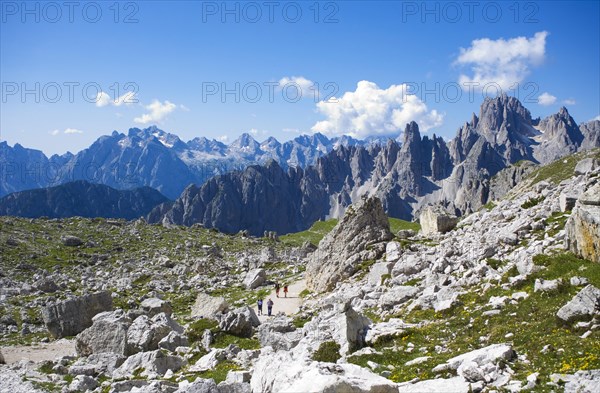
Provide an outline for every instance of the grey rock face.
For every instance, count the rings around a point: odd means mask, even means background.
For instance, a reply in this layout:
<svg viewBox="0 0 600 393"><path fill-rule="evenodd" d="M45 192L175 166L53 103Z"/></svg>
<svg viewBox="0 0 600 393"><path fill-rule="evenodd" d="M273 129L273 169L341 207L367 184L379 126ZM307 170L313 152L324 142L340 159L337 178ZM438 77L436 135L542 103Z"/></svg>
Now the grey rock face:
<svg viewBox="0 0 600 393"><path fill-rule="evenodd" d="M596 313L600 312L600 289L597 288L590 284L584 288L570 301L562 307L561 307L557 313L557 317L567 322L572 322L581 319L589 319Z"/></svg>
<svg viewBox="0 0 600 393"><path fill-rule="evenodd" d="M552 115L540 122L539 128L544 131L541 137L541 144L535 148L534 156L538 162L545 164L556 160L563 156L575 153L582 144L584 137L577 124L569 114L566 108L562 107L557 114Z"/></svg>
<svg viewBox="0 0 600 393"><path fill-rule="evenodd" d="M584 193L579 199L575 206L565 226L566 234L566 242L567 248L576 254L582 257L596 262L600 262L600 184L596 184Z"/></svg>
<svg viewBox="0 0 600 393"><path fill-rule="evenodd" d="M50 305L46 307L42 310L42 316L45 324L48 330L54 337L58 338L75 335L92 325L92 318L100 312L112 310L112 298L110 292L105 291L78 297Z"/></svg>
<svg viewBox="0 0 600 393"><path fill-rule="evenodd" d="M349 277L355 273L359 264L365 260L379 258L383 252L385 245L381 243L391 239L392 235L389 229L389 223L379 199L374 197L364 199L361 203L347 209L346 213L330 233L326 235L320 243L318 248L311 256L307 266L306 275L308 288L317 292L322 292L330 290L334 287L335 283ZM374 247L379 243L382 247ZM369 251L368 246L372 247Z"/></svg>

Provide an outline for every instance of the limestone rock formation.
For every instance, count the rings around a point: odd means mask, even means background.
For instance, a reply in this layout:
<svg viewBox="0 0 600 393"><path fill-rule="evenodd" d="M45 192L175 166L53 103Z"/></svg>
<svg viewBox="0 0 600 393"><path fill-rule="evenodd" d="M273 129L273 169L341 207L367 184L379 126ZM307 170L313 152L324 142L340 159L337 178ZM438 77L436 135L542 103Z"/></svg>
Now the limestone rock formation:
<svg viewBox="0 0 600 393"><path fill-rule="evenodd" d="M348 208L344 216L333 229L330 233L326 235L320 243L318 248L310 257L306 271L307 287L316 292L324 292L333 289L336 283L353 275L357 270L360 263L367 260L375 260L383 254L386 244L384 243L392 238L387 217L379 199L375 197L368 197L359 203Z"/></svg>

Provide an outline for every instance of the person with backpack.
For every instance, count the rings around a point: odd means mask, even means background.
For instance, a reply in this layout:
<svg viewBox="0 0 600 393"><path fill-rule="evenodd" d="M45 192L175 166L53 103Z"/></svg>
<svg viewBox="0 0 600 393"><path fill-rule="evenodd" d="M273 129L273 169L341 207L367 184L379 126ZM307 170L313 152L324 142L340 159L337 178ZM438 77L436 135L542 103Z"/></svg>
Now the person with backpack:
<svg viewBox="0 0 600 393"><path fill-rule="evenodd" d="M288 289L288 285L286 284L283 289L285 299L286 297L287 299Z"/></svg>
<svg viewBox="0 0 600 393"><path fill-rule="evenodd" d="M258 315L262 315L263 304L263 300L262 299L258 299L257 304L258 311Z"/></svg>
<svg viewBox="0 0 600 393"><path fill-rule="evenodd" d="M280 285L279 283L275 283L275 289L276 295L279 299Z"/></svg>
<svg viewBox="0 0 600 393"><path fill-rule="evenodd" d="M272 310L274 303L270 297L267 303L268 312L268 316L271 316L272 314Z"/></svg>

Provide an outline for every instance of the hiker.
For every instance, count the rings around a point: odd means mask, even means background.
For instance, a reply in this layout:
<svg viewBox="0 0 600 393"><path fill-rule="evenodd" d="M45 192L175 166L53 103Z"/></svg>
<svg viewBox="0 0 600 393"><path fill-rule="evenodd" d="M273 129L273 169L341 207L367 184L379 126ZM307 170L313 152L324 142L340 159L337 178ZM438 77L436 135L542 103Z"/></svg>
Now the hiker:
<svg viewBox="0 0 600 393"><path fill-rule="evenodd" d="M284 293L284 297L288 298L287 297L288 291L288 286L287 283L284 287L283 291Z"/></svg>
<svg viewBox="0 0 600 393"><path fill-rule="evenodd" d="M279 299L280 285L279 283L275 283L275 287L276 295Z"/></svg>
<svg viewBox="0 0 600 393"><path fill-rule="evenodd" d="M271 298L270 297L267 303L268 312L268 316L271 316L272 314L272 308L274 303L273 302Z"/></svg>
<svg viewBox="0 0 600 393"><path fill-rule="evenodd" d="M258 299L257 304L258 311L258 315L262 315L263 301L262 299Z"/></svg>

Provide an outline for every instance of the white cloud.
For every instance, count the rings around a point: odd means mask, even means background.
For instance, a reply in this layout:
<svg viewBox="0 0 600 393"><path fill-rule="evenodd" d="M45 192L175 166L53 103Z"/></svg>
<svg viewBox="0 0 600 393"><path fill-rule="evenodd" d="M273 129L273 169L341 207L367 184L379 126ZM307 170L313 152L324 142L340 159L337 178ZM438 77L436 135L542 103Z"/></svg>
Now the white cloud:
<svg viewBox="0 0 600 393"><path fill-rule="evenodd" d="M355 92L345 92L341 98L333 98L328 101L322 101L317 104L317 110L328 118L316 123L312 128L312 132L319 132L330 135L339 135L346 134L356 138L363 138L373 135L389 135L397 133L401 130L411 121L417 121L422 132L441 125L444 116L435 110L428 110L427 105L415 95L407 94L410 88L405 84L393 85L386 89L380 89L375 83L368 81L359 81Z"/></svg>
<svg viewBox="0 0 600 393"><path fill-rule="evenodd" d="M127 92L113 101L107 93L103 92L99 92L96 99L96 107L102 107L106 106L111 105L118 107L124 104L126 105L130 105L138 102L135 92Z"/></svg>
<svg viewBox="0 0 600 393"><path fill-rule="evenodd" d="M65 135L66 134L82 134L83 132L83 131L76 129L72 128L68 128L64 130Z"/></svg>
<svg viewBox="0 0 600 393"><path fill-rule="evenodd" d="M571 98L567 99L566 98L563 102L563 104L568 105L576 105L576 100Z"/></svg>
<svg viewBox="0 0 600 393"><path fill-rule="evenodd" d="M224 143L228 142L229 138L227 135L222 135L217 138L217 140L218 140Z"/></svg>
<svg viewBox="0 0 600 393"><path fill-rule="evenodd" d="M142 124L147 124L153 122L159 122L176 109L177 105L170 102L168 100L163 103L155 99L151 104L144 107L151 112L144 114L140 117L134 118L134 122Z"/></svg>
<svg viewBox="0 0 600 393"><path fill-rule="evenodd" d="M188 112L191 110L188 107L182 104L182 105L179 106L181 110L186 111L184 112Z"/></svg>
<svg viewBox="0 0 600 393"><path fill-rule="evenodd" d="M495 40L485 38L473 40L469 48L460 48L460 54L455 62L457 65L470 66L472 72L472 76L461 74L458 82L465 87L472 83L478 83L473 87L480 91L485 85L492 84L498 85L502 90L507 90L524 80L530 72L530 68L541 64L544 60L546 39L549 33L543 30L542 32L537 32L532 38L518 37L506 40L502 38Z"/></svg>
<svg viewBox="0 0 600 393"><path fill-rule="evenodd" d="M557 100L557 98L547 92L543 92L538 98L538 104L540 105L547 106L555 104Z"/></svg>
<svg viewBox="0 0 600 393"><path fill-rule="evenodd" d="M295 94L300 94L300 98L319 98L319 93L316 89L318 86L312 81L302 76L295 76L287 77L287 76L282 78L278 81L279 85L276 87L280 90L286 89L286 92L288 92L292 99L295 99Z"/></svg>
<svg viewBox="0 0 600 393"><path fill-rule="evenodd" d="M590 121L600 121L600 115L597 116Z"/></svg>
<svg viewBox="0 0 600 393"><path fill-rule="evenodd" d="M54 130L49 132L50 135L55 136L59 134L60 132L60 130L56 129Z"/></svg>

